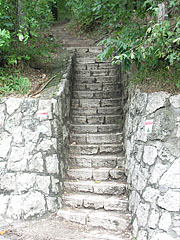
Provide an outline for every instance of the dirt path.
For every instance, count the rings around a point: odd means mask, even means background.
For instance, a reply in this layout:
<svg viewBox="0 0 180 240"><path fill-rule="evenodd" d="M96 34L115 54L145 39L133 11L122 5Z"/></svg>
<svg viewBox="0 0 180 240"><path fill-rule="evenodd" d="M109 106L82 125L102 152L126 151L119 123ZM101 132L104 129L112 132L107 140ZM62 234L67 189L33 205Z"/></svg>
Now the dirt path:
<svg viewBox="0 0 180 240"><path fill-rule="evenodd" d="M92 228L77 224L65 222L61 219L53 215L45 219L38 220L34 221L22 222L14 222L10 223L2 221L0 221L0 232L6 231L4 235L0 235L0 240L121 240L117 233L112 232L105 230L97 228Z"/></svg>

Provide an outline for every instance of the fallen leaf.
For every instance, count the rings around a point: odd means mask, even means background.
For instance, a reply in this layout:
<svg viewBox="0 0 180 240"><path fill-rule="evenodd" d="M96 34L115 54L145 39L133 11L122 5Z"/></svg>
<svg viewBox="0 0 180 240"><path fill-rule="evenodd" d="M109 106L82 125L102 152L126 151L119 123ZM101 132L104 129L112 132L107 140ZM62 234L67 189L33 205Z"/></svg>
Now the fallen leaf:
<svg viewBox="0 0 180 240"><path fill-rule="evenodd" d="M4 230L0 232L0 235L4 235L6 232L6 230Z"/></svg>

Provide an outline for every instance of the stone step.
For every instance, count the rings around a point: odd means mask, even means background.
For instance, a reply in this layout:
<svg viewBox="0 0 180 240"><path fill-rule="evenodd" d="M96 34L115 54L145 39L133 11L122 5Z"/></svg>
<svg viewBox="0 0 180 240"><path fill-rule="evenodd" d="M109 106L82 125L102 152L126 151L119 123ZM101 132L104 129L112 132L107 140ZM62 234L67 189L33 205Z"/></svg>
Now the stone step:
<svg viewBox="0 0 180 240"><path fill-rule="evenodd" d="M57 214L57 216L61 217L67 221L74 222L89 226L104 228L104 229L118 231L120 236L121 235L121 231L124 232L126 231L130 223L130 215L128 214L123 214L111 212L107 212L104 210L95 210L97 211L86 209L75 209L67 208L65 209L60 209Z"/></svg>
<svg viewBox="0 0 180 240"><path fill-rule="evenodd" d="M95 47L91 46L93 47L80 47L76 48L76 54L78 57L78 54L83 54L84 56L84 52L86 55L87 53L91 53L95 55L101 53L103 51L103 47L99 46L98 47L94 46Z"/></svg>
<svg viewBox="0 0 180 240"><path fill-rule="evenodd" d="M76 63L80 64L80 63L84 64L91 63L89 64L100 63L107 63L111 64L113 62L110 60L105 60L107 59L101 60L96 57L97 56L95 56L90 55L89 57L87 53L87 56L84 56L84 54L77 54L76 57Z"/></svg>
<svg viewBox="0 0 180 240"><path fill-rule="evenodd" d="M70 141L71 143L74 142L77 144L106 144L111 143L109 144L116 143L121 143L123 139L122 133L84 133L71 133L70 137Z"/></svg>
<svg viewBox="0 0 180 240"><path fill-rule="evenodd" d="M82 116L86 117L84 115L88 116L99 115L99 116L104 114L104 118L106 114L108 116L111 115L121 115L122 113L122 107L118 106L112 107L106 106L108 107L102 107L98 106L101 105L101 101L97 102L95 102L92 100L87 99L87 103L86 101L79 100L80 102L81 107L71 107L71 115L73 116L77 115L78 116ZM75 103L73 104L78 104L78 100L73 102ZM104 104L108 101L102 101Z"/></svg>
<svg viewBox="0 0 180 240"><path fill-rule="evenodd" d="M67 175L68 179L75 180L92 180L99 181L114 180L119 179L117 180L125 181L126 179L125 172L124 174L124 169L120 168L76 168L78 169L72 168L74 169L68 169L67 171Z"/></svg>
<svg viewBox="0 0 180 240"><path fill-rule="evenodd" d="M86 155L103 154L117 154L122 153L123 149L123 145L119 143L120 144L97 144L91 145L93 144L85 145L78 145L73 143L71 144L70 145L70 154L79 155Z"/></svg>
<svg viewBox="0 0 180 240"><path fill-rule="evenodd" d="M117 76L100 76L96 77L92 76L91 77L83 76L79 76L75 75L74 78L74 82L77 84L85 84L100 83L112 83L116 84L114 83L119 83L120 81Z"/></svg>
<svg viewBox="0 0 180 240"><path fill-rule="evenodd" d="M81 83L83 84L74 83L73 88L73 90L78 91L113 91L119 89L120 89L121 86L120 83L97 83L85 84Z"/></svg>
<svg viewBox="0 0 180 240"><path fill-rule="evenodd" d="M86 99L86 101L83 99L74 98L72 99L71 100L71 106L76 108L78 107L82 107L82 104L86 106L89 104L91 107L91 102L94 107L96 106L94 104L98 103L97 104L97 108L98 106L101 107L115 107L120 108L121 103L121 99L119 98L113 98L105 99L101 99L99 100L101 101L97 101L100 99L94 99L96 101L94 101L90 99L92 101L89 101L89 99ZM104 96L104 93L103 94Z"/></svg>
<svg viewBox="0 0 180 240"><path fill-rule="evenodd" d="M123 166L125 161L125 157L122 155L79 155L77 156L73 154L72 156L70 155L69 154L68 164L70 167L85 168L113 168L118 167L118 168Z"/></svg>
<svg viewBox="0 0 180 240"><path fill-rule="evenodd" d="M103 63L97 62L95 63L77 63L75 64L75 68L78 72L82 70L96 70L105 69L103 70L112 69L117 69L118 72L118 70L117 66L114 65L114 66L110 63Z"/></svg>
<svg viewBox="0 0 180 240"><path fill-rule="evenodd" d="M97 116L99 115L89 116L78 116L73 114L72 117L73 115L72 119L72 123L79 124L79 123L82 124L119 124L117 123L121 124L122 122L122 116L120 115L101 115Z"/></svg>
<svg viewBox="0 0 180 240"><path fill-rule="evenodd" d="M70 128L71 132L78 133L107 133L120 132L122 128L120 125L121 124L105 124L95 125L85 124L79 125L75 124L71 124Z"/></svg>
<svg viewBox="0 0 180 240"><path fill-rule="evenodd" d="M66 207L79 208L99 209L103 209L107 211L117 211L127 213L128 207L128 199L125 194L119 197L111 196L104 195L106 196L101 195L83 194L74 194L70 193L72 194L65 194L63 197L63 203Z"/></svg>
<svg viewBox="0 0 180 240"><path fill-rule="evenodd" d="M115 69L102 69L98 70L79 70L81 71L75 70L75 72L76 78L81 77L91 77L106 76L117 76L117 70Z"/></svg>
<svg viewBox="0 0 180 240"><path fill-rule="evenodd" d="M95 101L101 99L106 99L119 98L120 100L121 92L121 91L117 89L113 91L73 91L72 93L72 97L75 99L80 99L85 100L90 99L94 99Z"/></svg>
<svg viewBox="0 0 180 240"><path fill-rule="evenodd" d="M102 195L114 195L119 196L126 193L126 185L124 182L106 181L77 181L71 180L73 181L66 181L64 182L64 186L65 192L86 192Z"/></svg>

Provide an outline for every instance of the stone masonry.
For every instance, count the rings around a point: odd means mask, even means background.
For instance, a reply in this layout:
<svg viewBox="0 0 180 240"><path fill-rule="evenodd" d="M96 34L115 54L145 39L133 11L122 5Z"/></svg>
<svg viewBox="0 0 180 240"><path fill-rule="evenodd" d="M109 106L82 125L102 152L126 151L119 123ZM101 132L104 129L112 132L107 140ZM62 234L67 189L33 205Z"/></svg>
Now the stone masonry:
<svg viewBox="0 0 180 240"><path fill-rule="evenodd" d="M122 125L121 87L119 76L119 68L112 66L110 61L104 61L100 62L95 56L102 51L101 47L88 47L80 48L76 49L75 73L72 90L71 109L70 145L68 167L66 181L64 182L63 209L58 211L58 215L69 221L80 223L85 225L105 228L105 229L118 231L119 235L119 239L130 239L130 235L127 229L130 223L128 209L128 200L126 192L126 179L123 167L124 162L123 147Z"/></svg>
<svg viewBox="0 0 180 240"><path fill-rule="evenodd" d="M60 83L57 87L57 91L54 93L53 98L48 99L24 98L1 98L0 101L0 216L13 219L29 219L33 217L38 217L48 213L56 211L61 205L62 180L64 176L65 161L68 143L69 127L70 95L70 85L72 73L73 60L71 59L69 64L69 68Z"/></svg>
<svg viewBox="0 0 180 240"><path fill-rule="evenodd" d="M126 118L125 130L126 166L126 172L128 176L128 187L130 191L130 197L129 202L132 213L133 220L133 235L139 240L176 240L180 239L180 95L171 96L170 94L164 92L144 93L137 89L131 95L127 104L129 107ZM144 127L148 119L153 123L152 132Z"/></svg>

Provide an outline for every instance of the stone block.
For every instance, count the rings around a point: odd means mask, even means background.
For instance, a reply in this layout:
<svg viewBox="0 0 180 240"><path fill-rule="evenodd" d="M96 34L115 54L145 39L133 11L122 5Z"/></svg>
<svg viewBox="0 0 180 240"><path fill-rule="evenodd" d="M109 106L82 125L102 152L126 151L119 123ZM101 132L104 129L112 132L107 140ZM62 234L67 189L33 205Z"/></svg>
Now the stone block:
<svg viewBox="0 0 180 240"><path fill-rule="evenodd" d="M104 201L103 197L99 196L94 196L90 195L85 197L84 198L83 205L86 209L87 208L99 209L104 207Z"/></svg>
<svg viewBox="0 0 180 240"><path fill-rule="evenodd" d="M89 156L75 156L73 157L74 156L70 157L69 158L68 164L72 167L80 167L87 168L92 167L91 159L91 155L89 159Z"/></svg>
<svg viewBox="0 0 180 240"><path fill-rule="evenodd" d="M139 204L136 214L137 215L138 223L139 227L144 227L146 226L149 215L149 211L150 207L149 204L145 204L141 203L142 204Z"/></svg>
<svg viewBox="0 0 180 240"><path fill-rule="evenodd" d="M83 107L89 108L96 107L100 107L100 99L80 99L80 106Z"/></svg>
<svg viewBox="0 0 180 240"><path fill-rule="evenodd" d="M28 161L28 165L29 171L36 172L42 172L44 171L44 167L43 164L44 164L42 155L40 152L31 157Z"/></svg>
<svg viewBox="0 0 180 240"><path fill-rule="evenodd" d="M143 197L146 202L150 202L155 203L160 193L158 189L155 189L149 186L145 188L145 190L142 197Z"/></svg>
<svg viewBox="0 0 180 240"><path fill-rule="evenodd" d="M96 114L97 110L96 108L76 108L78 109L73 108L72 107L71 112L73 116L74 119L74 117L78 117L82 116L81 117L86 119L86 116L83 115L92 115Z"/></svg>
<svg viewBox="0 0 180 240"><path fill-rule="evenodd" d="M164 185L170 188L179 189L180 189L180 158L179 158L174 161L174 162L168 170L168 171L164 173L159 182L160 185Z"/></svg>
<svg viewBox="0 0 180 240"><path fill-rule="evenodd" d="M69 191L72 192L70 191L77 192L93 192L93 184L91 182L87 181L86 182L80 181L82 182L64 182L64 184L65 190L69 192Z"/></svg>
<svg viewBox="0 0 180 240"><path fill-rule="evenodd" d="M164 92L155 92L148 95L148 103L146 108L147 114L155 112L156 110L162 108L164 105L165 107L166 100L170 95Z"/></svg>
<svg viewBox="0 0 180 240"><path fill-rule="evenodd" d="M117 214L119 215L117 215L98 211L100 212L94 213L94 211L91 215L91 212L88 216L87 223L87 225L97 227L101 227L105 229L112 230L122 230L126 229L128 225L128 221L126 216L124 215Z"/></svg>
<svg viewBox="0 0 180 240"><path fill-rule="evenodd" d="M88 180L92 179L93 171L92 169L84 168L82 169L69 169L67 170L67 174L70 179L81 180Z"/></svg>
<svg viewBox="0 0 180 240"><path fill-rule="evenodd" d="M71 102L71 106L76 108L77 107L81 106L80 105L80 103L79 99L72 99Z"/></svg>
<svg viewBox="0 0 180 240"><path fill-rule="evenodd" d="M59 163L58 159L57 154L53 154L53 155L46 157L46 164L47 172L50 174L59 174Z"/></svg>
<svg viewBox="0 0 180 240"><path fill-rule="evenodd" d="M17 98L9 97L6 101L7 113L10 115L12 115L16 110L20 108L20 104L23 102L21 98Z"/></svg>
<svg viewBox="0 0 180 240"><path fill-rule="evenodd" d="M122 118L122 116L118 115L114 115L108 116L109 115L105 116L105 123L108 124L117 124L121 122Z"/></svg>
<svg viewBox="0 0 180 240"><path fill-rule="evenodd" d="M118 143L122 141L122 134L118 133L110 133L108 134L87 134L87 143L93 144L103 143L107 144L105 143Z"/></svg>
<svg viewBox="0 0 180 240"><path fill-rule="evenodd" d="M102 99L101 102L101 107L113 107L118 106L116 107L120 106L120 99Z"/></svg>
<svg viewBox="0 0 180 240"><path fill-rule="evenodd" d="M15 181L16 187L15 192L21 194L28 191L34 187L36 181L36 177L34 173L17 173L16 178L16 183Z"/></svg>
<svg viewBox="0 0 180 240"><path fill-rule="evenodd" d="M117 154L121 152L122 152L123 148L122 144L103 144L105 145L101 145L100 148L100 153L103 154L109 153L113 154Z"/></svg>
<svg viewBox="0 0 180 240"><path fill-rule="evenodd" d="M73 98L76 99L89 99L96 98L94 96L94 92L92 91L73 91Z"/></svg>
<svg viewBox="0 0 180 240"><path fill-rule="evenodd" d="M175 96L171 96L169 99L172 106L176 109L180 108L180 95L173 95Z"/></svg>
<svg viewBox="0 0 180 240"><path fill-rule="evenodd" d="M36 190L41 192L46 195L49 195L50 185L50 176L43 176L37 175L36 177L36 181L35 188Z"/></svg>
<svg viewBox="0 0 180 240"><path fill-rule="evenodd" d="M107 182L102 182L98 183L95 183L93 187L94 189L94 193L99 194L121 195L126 192L125 191L126 185L121 183Z"/></svg>
<svg viewBox="0 0 180 240"><path fill-rule="evenodd" d="M25 147L13 147L10 155L8 160L7 169L13 171L25 171L27 167L28 152L27 151Z"/></svg>
<svg viewBox="0 0 180 240"><path fill-rule="evenodd" d="M96 82L99 83L104 83L102 84L107 83L113 83L117 82L118 78L117 80L117 76L99 76L96 78Z"/></svg>
<svg viewBox="0 0 180 240"><path fill-rule="evenodd" d="M109 132L107 133L111 132L109 133L116 132L121 132L121 126L118 124L100 124L102 125L97 125L97 132L101 133L102 132L106 133Z"/></svg>
<svg viewBox="0 0 180 240"><path fill-rule="evenodd" d="M120 169L116 168L117 169L111 169L109 173L110 173L110 177L113 179L115 179L124 180L122 181L126 180L126 175L125 177L124 169Z"/></svg>
<svg viewBox="0 0 180 240"><path fill-rule="evenodd" d="M125 201L123 198L123 197L121 198L112 197L105 199L104 204L104 209L108 211L116 211L127 212L128 210L128 202L127 198Z"/></svg>
<svg viewBox="0 0 180 240"><path fill-rule="evenodd" d="M59 210L57 214L58 216L59 217L60 217L66 220L67 221L78 223L82 224L83 225L87 224L86 223L87 215L88 213L84 211L76 211L68 210L70 211L63 210Z"/></svg>
<svg viewBox="0 0 180 240"><path fill-rule="evenodd" d="M72 154L87 155L93 155L98 153L98 151L99 147L96 145L75 145L71 144L70 147L70 153Z"/></svg>
<svg viewBox="0 0 180 240"><path fill-rule="evenodd" d="M109 70L94 70L96 71L91 71L91 76L97 77L102 76L109 76Z"/></svg>
<svg viewBox="0 0 180 240"><path fill-rule="evenodd" d="M70 138L70 142L74 143L83 144L87 143L87 134L83 134L71 133Z"/></svg>
<svg viewBox="0 0 180 240"><path fill-rule="evenodd" d="M82 124L84 125L71 125L71 130L75 132L82 133L96 133L98 130L98 125L94 125L90 126L92 125L88 125Z"/></svg>
<svg viewBox="0 0 180 240"><path fill-rule="evenodd" d="M87 123L90 124L103 124L104 122L104 116L87 116Z"/></svg>
<svg viewBox="0 0 180 240"><path fill-rule="evenodd" d="M12 136L9 134L5 132L3 133L1 133L0 138L0 150L1 148L0 154L0 158L6 158L7 155L10 150L11 145L12 141Z"/></svg>
<svg viewBox="0 0 180 240"><path fill-rule="evenodd" d="M117 156L113 156L114 155L110 156L94 156L92 159L92 167L99 168L111 168L116 167L117 163Z"/></svg>
<svg viewBox="0 0 180 240"><path fill-rule="evenodd" d="M6 196L2 194L0 194L0 215L4 215L6 212L6 208L7 210L9 200L9 196ZM1 227L0 230L1 232Z"/></svg>
<svg viewBox="0 0 180 240"><path fill-rule="evenodd" d="M174 240L174 237L171 237L169 234L165 233L161 233L163 232L159 233L154 233L154 236L153 234L152 240L166 240L164 239L169 240Z"/></svg>
<svg viewBox="0 0 180 240"><path fill-rule="evenodd" d="M179 205L180 197L180 192L177 192L175 191L170 190L168 191L163 195L165 196L159 196L157 204L164 209L167 209L165 210L172 212L170 211L178 212L180 209L180 203Z"/></svg>
<svg viewBox="0 0 180 240"><path fill-rule="evenodd" d="M143 161L149 165L153 165L156 159L157 155L157 148L153 146L145 146L144 149Z"/></svg>
<svg viewBox="0 0 180 240"><path fill-rule="evenodd" d="M106 168L108 169L102 168L98 169L94 169L93 172L93 178L95 181L99 181L108 180L109 176L109 173L110 169Z"/></svg>
<svg viewBox="0 0 180 240"><path fill-rule="evenodd" d="M78 195L73 194L75 195L70 194L72 195L64 195L63 197L63 201L67 207L68 206L75 208L82 207L83 205L83 201L84 201L83 197L85 196L78 194L80 195L76 194Z"/></svg>
<svg viewBox="0 0 180 240"><path fill-rule="evenodd" d="M86 123L86 116L73 116L73 123L78 124L82 124Z"/></svg>
<svg viewBox="0 0 180 240"><path fill-rule="evenodd" d="M171 214L168 212L163 212L160 219L159 224L159 228L167 232L168 232L172 222L171 218Z"/></svg>
<svg viewBox="0 0 180 240"><path fill-rule="evenodd" d="M101 91L102 89L102 84L100 83L96 83L92 84L86 84L86 89L92 91Z"/></svg>
<svg viewBox="0 0 180 240"><path fill-rule="evenodd" d="M159 219L159 215L160 215L158 210L154 209L152 209L150 215L148 222L148 226L152 229L156 229L157 228Z"/></svg>

